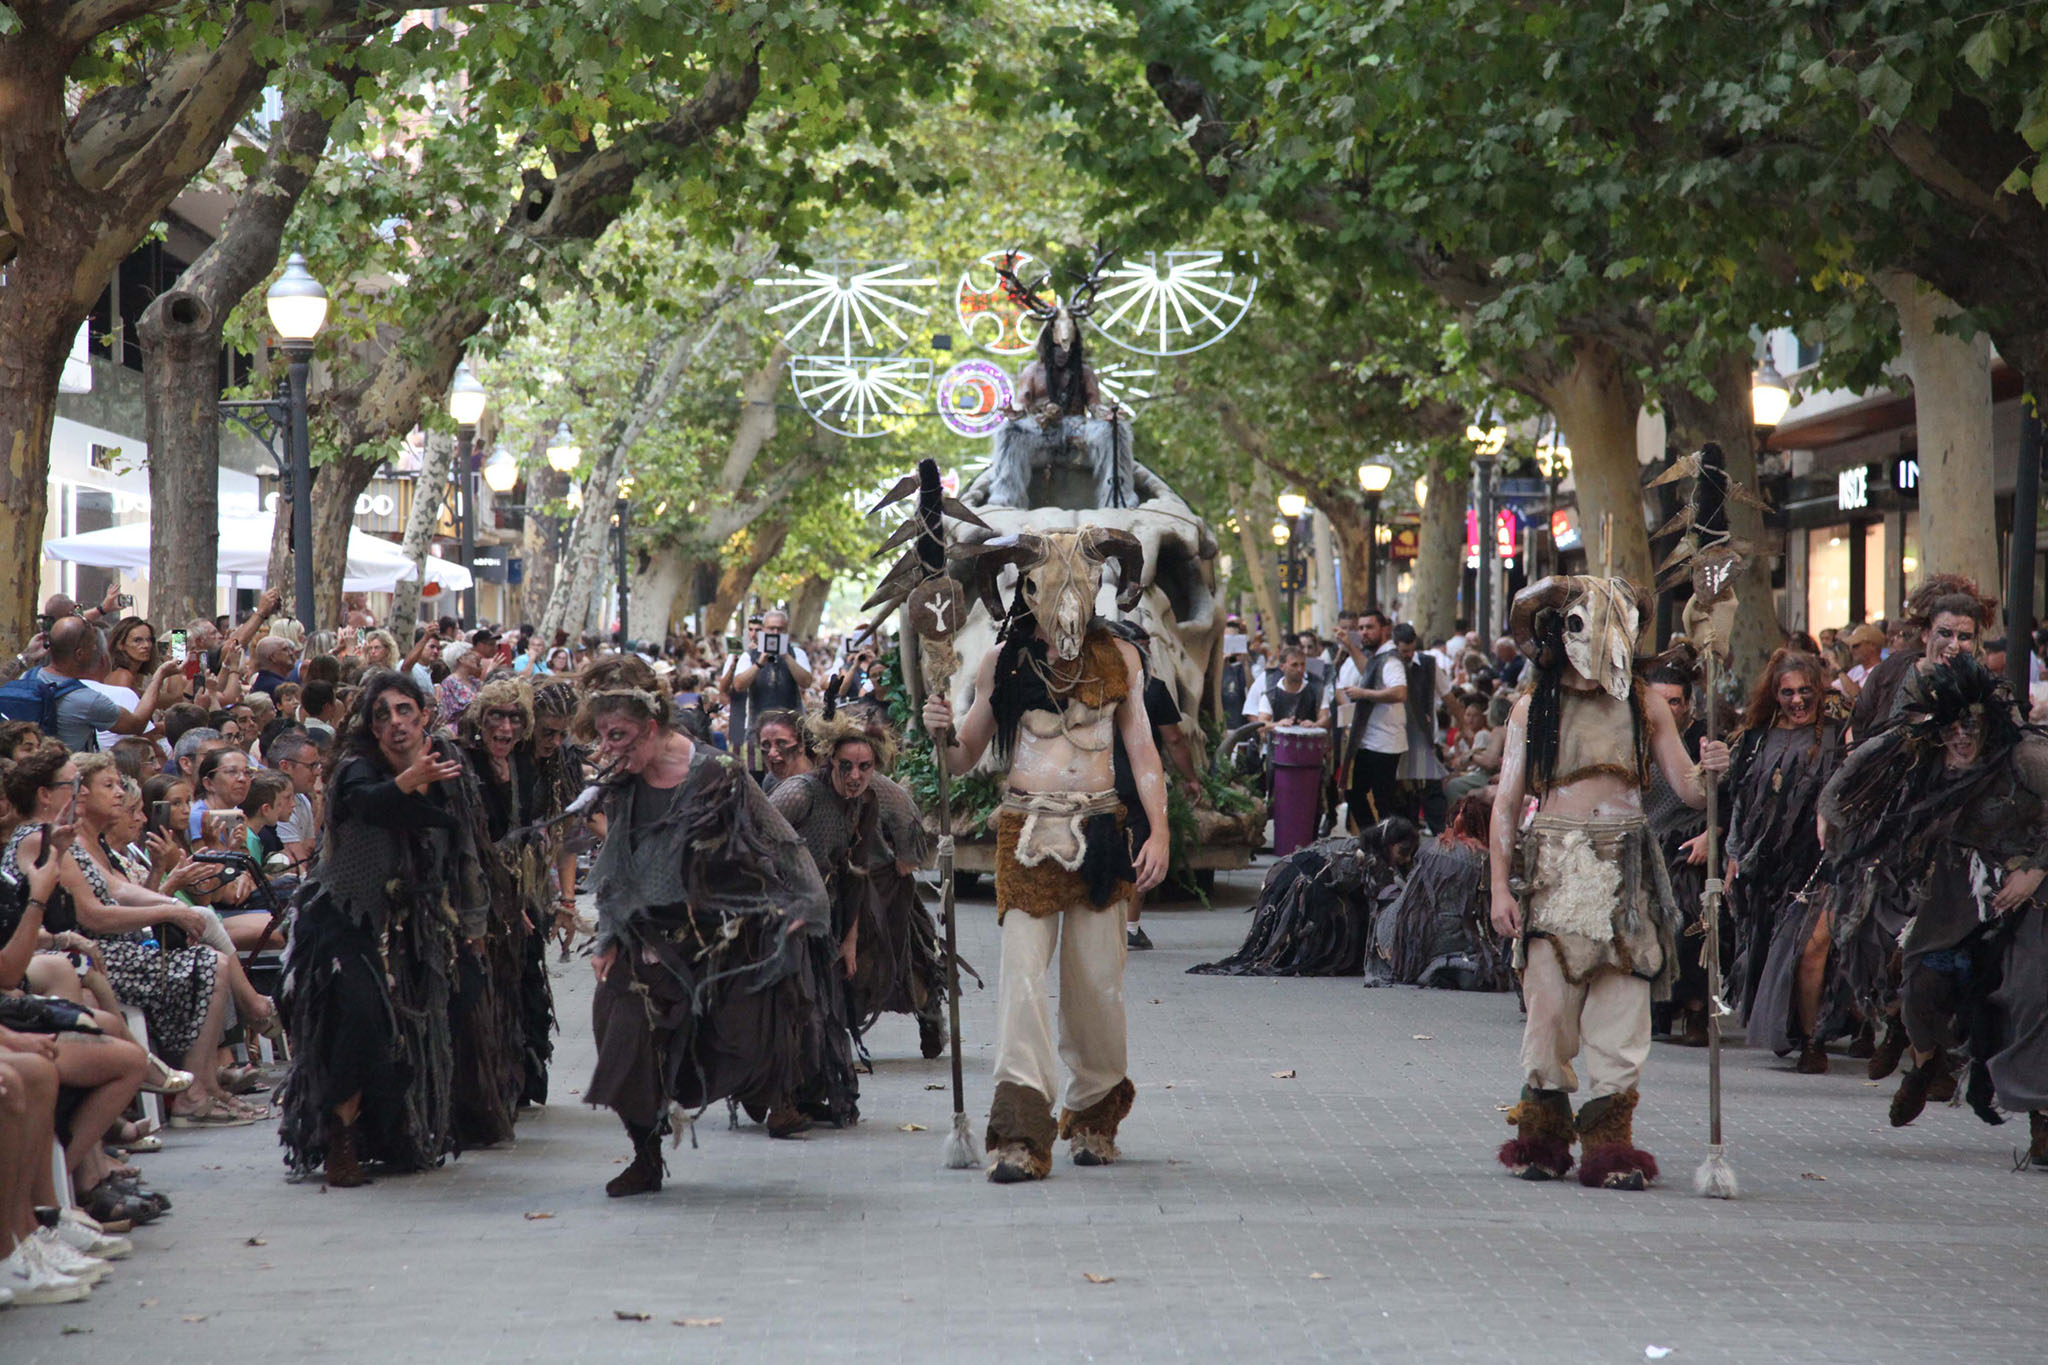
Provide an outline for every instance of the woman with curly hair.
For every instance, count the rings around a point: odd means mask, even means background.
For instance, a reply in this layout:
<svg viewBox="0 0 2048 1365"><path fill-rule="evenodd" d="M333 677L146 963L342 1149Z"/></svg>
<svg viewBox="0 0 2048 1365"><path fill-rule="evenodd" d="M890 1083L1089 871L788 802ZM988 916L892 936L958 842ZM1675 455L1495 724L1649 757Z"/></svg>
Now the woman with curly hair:
<svg viewBox="0 0 2048 1365"><path fill-rule="evenodd" d="M1846 992L1833 991L1832 897L1816 876L1822 858L1814 818L1821 790L1842 760L1844 721L1829 714L1821 664L1810 655L1783 648L1773 654L1753 691L1732 745L1727 873L1739 936L1731 980L1734 998L1746 1021L1749 1041L1765 1043L1781 1057L1797 1049L1799 1072L1822 1075L1829 1067L1823 1044L1846 1018Z"/></svg>

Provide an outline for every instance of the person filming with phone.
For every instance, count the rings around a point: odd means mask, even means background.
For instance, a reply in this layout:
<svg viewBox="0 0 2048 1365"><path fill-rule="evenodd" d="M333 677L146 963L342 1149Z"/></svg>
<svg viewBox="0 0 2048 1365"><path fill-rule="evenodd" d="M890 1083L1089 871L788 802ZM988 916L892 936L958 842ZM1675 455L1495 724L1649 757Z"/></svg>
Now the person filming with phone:
<svg viewBox="0 0 2048 1365"><path fill-rule="evenodd" d="M734 674L730 691L746 696L750 715L756 718L777 711L803 712L805 692L814 682L807 654L790 639L788 614L780 610L771 610L763 615L762 628L756 647L747 649Z"/></svg>

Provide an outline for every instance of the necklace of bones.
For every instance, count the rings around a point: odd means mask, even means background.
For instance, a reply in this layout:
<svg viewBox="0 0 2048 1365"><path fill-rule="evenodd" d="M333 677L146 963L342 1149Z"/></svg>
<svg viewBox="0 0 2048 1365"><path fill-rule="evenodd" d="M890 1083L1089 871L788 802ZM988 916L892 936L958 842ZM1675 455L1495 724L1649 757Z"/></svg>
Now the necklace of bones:
<svg viewBox="0 0 2048 1365"><path fill-rule="evenodd" d="M1063 703L1055 713L1059 719L1059 734L1077 751L1088 753L1102 752L1112 747L1114 740L1113 734L1105 732L1099 742L1091 731L1104 714L1103 708L1087 707L1071 694L1081 680L1082 660L1076 659L1071 675L1062 680L1055 669L1033 652L1026 650L1025 657L1034 673L1046 687L1050 696ZM1077 724L1071 719L1070 710L1078 704L1091 714L1088 719Z"/></svg>

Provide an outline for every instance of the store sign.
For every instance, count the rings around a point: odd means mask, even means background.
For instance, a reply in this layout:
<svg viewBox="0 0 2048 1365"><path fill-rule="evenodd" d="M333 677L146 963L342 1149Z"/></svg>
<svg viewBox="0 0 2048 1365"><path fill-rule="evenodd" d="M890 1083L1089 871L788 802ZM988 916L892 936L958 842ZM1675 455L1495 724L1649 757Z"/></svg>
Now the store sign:
<svg viewBox="0 0 2048 1365"><path fill-rule="evenodd" d="M1837 508L1842 511L1853 511L1869 507L1869 468L1864 465L1838 472Z"/></svg>
<svg viewBox="0 0 2048 1365"><path fill-rule="evenodd" d="M1920 471L1916 456L1900 456L1893 462L1893 486L1901 495L1909 494L1917 498Z"/></svg>
<svg viewBox="0 0 2048 1365"><path fill-rule="evenodd" d="M1396 526L1393 531L1388 550L1389 558L1398 561L1412 561L1419 557L1419 528L1414 526Z"/></svg>
<svg viewBox="0 0 2048 1365"><path fill-rule="evenodd" d="M475 577L482 582L517 584L523 580L523 559L506 556L503 552L479 549L471 565Z"/></svg>
<svg viewBox="0 0 2048 1365"><path fill-rule="evenodd" d="M1496 512L1494 557L1502 562L1514 560L1519 551L1522 529L1522 516L1511 508L1502 508ZM1467 538L1466 543L1467 567L1478 567L1478 512L1467 508L1466 519Z"/></svg>
<svg viewBox="0 0 2048 1365"><path fill-rule="evenodd" d="M1582 542L1576 509L1568 507L1555 509L1550 515L1550 534L1554 548L1560 552L1579 548Z"/></svg>

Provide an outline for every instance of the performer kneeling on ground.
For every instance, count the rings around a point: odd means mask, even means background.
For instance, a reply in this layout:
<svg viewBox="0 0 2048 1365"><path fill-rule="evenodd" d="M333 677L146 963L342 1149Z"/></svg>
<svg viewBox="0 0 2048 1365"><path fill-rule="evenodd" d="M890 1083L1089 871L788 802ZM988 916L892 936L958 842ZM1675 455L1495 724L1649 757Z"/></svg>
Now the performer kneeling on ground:
<svg viewBox="0 0 2048 1365"><path fill-rule="evenodd" d="M1501 1147L1499 1158L1519 1178L1558 1179L1571 1168L1574 1137L1582 1144L1582 1184L1640 1190L1658 1174L1655 1159L1634 1144L1632 1124L1641 1072L1649 1052L1652 995L1667 996L1678 965L1675 939L1680 926L1657 843L1644 816L1642 794L1654 762L1687 805L1706 804L1705 772L1726 771L1728 752L1720 742L1703 743L1699 764L1690 762L1668 706L1648 696L1630 666L1644 601L1626 580L1573 576L1546 578L1516 595L1511 616L1512 635L1536 669L1533 691L1514 704L1492 820L1492 926L1515 940L1528 1012L1521 1054L1524 1088L1509 1118L1519 1135ZM1579 1086L1572 1059L1583 1052L1591 1096L1574 1118L1569 1097ZM1526 831L1518 829L1526 792L1538 795L1539 808Z"/></svg>
<svg viewBox="0 0 2048 1365"><path fill-rule="evenodd" d="M371 673L351 723L343 735L327 801L328 821L319 859L302 891L287 950L283 993L295 1058L278 1098L284 1115L279 1134L295 1171L325 1165L328 1186L363 1185L362 1159L405 1172L437 1165L451 1145L453 1070L450 999L461 953L481 954L489 906L475 842L474 790L454 746L428 737L426 695L408 673Z"/></svg>
<svg viewBox="0 0 2048 1365"><path fill-rule="evenodd" d="M607 839L589 878L599 916L593 965L598 982L592 1008L598 1059L583 1098L618 1112L633 1143L634 1161L605 1187L615 1197L658 1191L664 1171L658 1144L673 1104L696 1109L730 1096L771 1096L773 1109L785 1108L801 1082L820 1071L821 1050L839 1021L831 1017L829 985L820 979L811 945L831 928L824 888L807 849L734 757L671 730L668 698L638 688L597 692L585 702L584 724L597 735L601 764L618 775L607 798Z"/></svg>
<svg viewBox="0 0 2048 1365"><path fill-rule="evenodd" d="M982 660L972 704L956 733L951 703L937 694L926 701L922 718L929 733L945 738L944 759L956 774L971 769L991 742L1009 768L1008 791L998 816L996 895L1002 941L994 1099L986 1135L991 1180L1002 1183L1042 1179L1050 1173L1052 1141L1066 1135L1077 1165L1107 1165L1120 1155L1114 1140L1136 1094L1128 1074L1123 988L1126 902L1163 879L1168 863L1168 830L1162 769L1138 686L1144 674L1136 650L1091 617L1105 555L1138 551L1122 533L1088 530L1019 538L1021 580L998 649ZM1134 859L1125 841L1112 764L1112 734L1122 735L1152 832ZM1071 1071L1058 1124L1052 1114L1055 1072L1046 976L1056 946L1060 954L1060 1054ZM1128 586L1140 582L1132 562L1122 576Z"/></svg>

